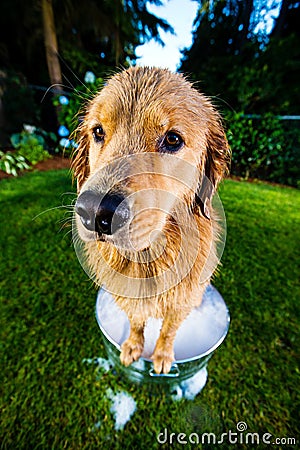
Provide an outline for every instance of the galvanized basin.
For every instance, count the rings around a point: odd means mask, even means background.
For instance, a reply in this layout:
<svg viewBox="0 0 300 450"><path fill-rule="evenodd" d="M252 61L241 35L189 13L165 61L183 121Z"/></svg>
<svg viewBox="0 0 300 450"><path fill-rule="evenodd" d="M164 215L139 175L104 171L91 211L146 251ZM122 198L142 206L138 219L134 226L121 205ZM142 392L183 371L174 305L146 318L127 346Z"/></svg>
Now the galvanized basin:
<svg viewBox="0 0 300 450"><path fill-rule="evenodd" d="M127 316L116 304L111 294L101 288L98 292L96 304L96 317L103 336L105 346L108 356L118 370L122 372L130 381L139 382L147 382L165 384L177 384L192 377L205 367L213 353L220 345L226 337L228 331L230 320L228 309L221 295L213 286L209 285L206 290L200 307L194 309L178 330L174 344L175 360L170 373L157 375L154 371L150 357L154 350L156 339L158 338L162 320L150 318L145 326L145 344L142 356L139 360L128 367L124 367L120 362L120 348L122 344L129 336L130 326Z"/></svg>

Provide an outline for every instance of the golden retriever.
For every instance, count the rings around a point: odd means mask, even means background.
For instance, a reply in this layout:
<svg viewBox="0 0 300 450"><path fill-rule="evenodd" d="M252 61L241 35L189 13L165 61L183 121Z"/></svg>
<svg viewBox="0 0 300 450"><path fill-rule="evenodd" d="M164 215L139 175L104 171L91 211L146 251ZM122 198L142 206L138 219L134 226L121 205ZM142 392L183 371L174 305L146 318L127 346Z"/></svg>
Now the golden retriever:
<svg viewBox="0 0 300 450"><path fill-rule="evenodd" d="M83 243L87 264L95 282L111 292L120 308L125 311L130 322L130 336L122 345L120 359L126 367L141 356L144 343L144 327L149 317L163 318L162 327L152 357L155 373L168 373L175 358L173 346L177 330L192 309L201 303L202 295L218 263L216 248L217 236L217 222L211 201L218 184L227 170L230 158L230 152L219 115L208 98L197 91L183 75L173 73L166 69L142 67L133 67L116 74L109 79L103 88L87 105L84 118L78 129L78 145L72 165L78 188L78 196L75 208L75 220L79 238Z"/></svg>

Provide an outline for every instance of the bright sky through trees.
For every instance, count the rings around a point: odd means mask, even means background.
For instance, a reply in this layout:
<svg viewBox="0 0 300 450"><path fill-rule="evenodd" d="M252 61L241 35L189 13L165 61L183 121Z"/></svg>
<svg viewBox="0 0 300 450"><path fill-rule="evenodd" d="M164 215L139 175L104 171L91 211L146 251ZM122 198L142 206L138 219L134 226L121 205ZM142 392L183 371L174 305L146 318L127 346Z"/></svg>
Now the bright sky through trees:
<svg viewBox="0 0 300 450"><path fill-rule="evenodd" d="M164 0L164 5L160 7L152 5L148 5L148 9L156 15L165 19L173 26L176 36L161 31L162 38L165 43L165 48L153 40L141 46L137 47L136 54L140 57L137 62L141 65L145 65L165 67L175 71L180 61L181 55L179 50L188 47L192 44L192 34L193 22L195 18L198 7L198 2L190 0ZM268 2L263 2L260 0L256 0L256 6L259 16L255 20L262 19L254 30L257 32L270 32L273 26L273 21L278 15L280 10L281 0L268 0ZM272 5L271 9L268 8Z"/></svg>

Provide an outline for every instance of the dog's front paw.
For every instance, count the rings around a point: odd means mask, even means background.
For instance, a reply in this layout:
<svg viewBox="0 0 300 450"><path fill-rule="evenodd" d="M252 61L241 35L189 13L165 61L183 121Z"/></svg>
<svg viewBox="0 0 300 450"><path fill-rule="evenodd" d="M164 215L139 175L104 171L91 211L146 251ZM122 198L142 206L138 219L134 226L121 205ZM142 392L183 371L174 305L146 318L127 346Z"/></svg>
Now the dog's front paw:
<svg viewBox="0 0 300 450"><path fill-rule="evenodd" d="M174 352L169 352L165 351L155 351L153 354L151 359L153 360L154 370L157 374L161 374L161 373L165 374L169 373L170 370L173 362L174 362Z"/></svg>
<svg viewBox="0 0 300 450"><path fill-rule="evenodd" d="M137 340L128 338L122 345L121 348L121 352L120 359L122 364L126 366L128 366L133 362L137 360L138 360L142 353L143 349L143 342L138 342Z"/></svg>

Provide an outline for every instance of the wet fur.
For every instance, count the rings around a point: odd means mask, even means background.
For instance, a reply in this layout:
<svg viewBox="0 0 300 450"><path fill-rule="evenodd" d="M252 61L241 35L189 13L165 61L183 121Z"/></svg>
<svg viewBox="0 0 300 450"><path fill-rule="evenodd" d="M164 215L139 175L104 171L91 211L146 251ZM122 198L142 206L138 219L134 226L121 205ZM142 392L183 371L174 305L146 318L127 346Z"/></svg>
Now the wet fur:
<svg viewBox="0 0 300 450"><path fill-rule="evenodd" d="M188 212L180 210L178 205L170 206L170 214L163 215L160 211L150 214L145 211L133 224L133 235L139 250L135 252L125 247L121 252L114 240L85 242L85 247L89 265L97 283L106 285L107 290L129 292L132 278L140 279L138 297L116 295L115 299L120 308L125 311L129 319L131 328L129 338L122 345L121 360L126 366L139 358L143 350L144 340L143 330L148 317L163 317L163 325L152 357L156 373L168 373L174 360L173 344L178 328L193 308L201 303L202 296L210 278L203 275L203 269L209 276L217 264L216 246L217 238L216 218L210 203L211 191L204 200L197 201L200 179L193 180L193 189L185 190L175 181L166 180L159 174L150 177L133 177L128 183L117 187L125 193L137 192L146 187L155 186L173 192L183 200ZM202 177L207 176L215 190L228 168L230 153L219 115L209 100L201 94L180 74L173 74L167 70L148 68L131 68L117 74L110 79L102 90L87 106L85 117L79 128L79 145L73 160L73 170L78 186L78 193L84 191L86 181L99 172L99 178L104 188L108 177L118 179L117 172L123 169L116 164L116 171L105 173L105 167L125 155L140 154L157 151L163 135L169 130L175 130L184 137L184 148L175 155L197 168ZM177 270L189 263L192 253L194 260L189 274L177 273L181 281L162 293L163 280L156 283L160 276L167 285L172 281L172 271L166 276L167 269L173 267L179 255L183 262ZM152 246L146 248L146 237L142 236L141 229L152 227L152 222L158 222L157 228L163 232L165 241L160 240L159 236ZM178 223L183 214L191 214L196 229L186 230L188 238L183 242ZM105 131L105 139L101 147L93 141L92 128L100 123ZM129 286L116 286L120 281L113 273L112 269L129 277L121 281ZM143 283L152 277L153 281L149 292L149 283ZM196 250L193 234L198 241ZM203 282L198 282L202 276Z"/></svg>

